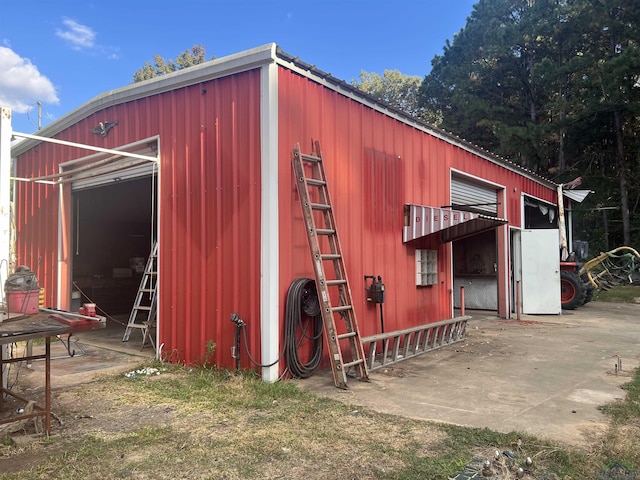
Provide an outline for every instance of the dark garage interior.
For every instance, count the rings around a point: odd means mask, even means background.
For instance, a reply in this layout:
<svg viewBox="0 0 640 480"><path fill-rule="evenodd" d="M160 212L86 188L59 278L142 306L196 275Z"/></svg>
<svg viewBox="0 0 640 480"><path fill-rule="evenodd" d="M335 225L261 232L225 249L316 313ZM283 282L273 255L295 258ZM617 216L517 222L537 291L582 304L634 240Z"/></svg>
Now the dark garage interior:
<svg viewBox="0 0 640 480"><path fill-rule="evenodd" d="M148 176L126 181L112 181L108 184L73 192L72 293L71 310L76 311L84 303L95 303L98 310L110 316L130 314L152 245L152 231L156 231L153 221L155 216L155 177Z"/></svg>

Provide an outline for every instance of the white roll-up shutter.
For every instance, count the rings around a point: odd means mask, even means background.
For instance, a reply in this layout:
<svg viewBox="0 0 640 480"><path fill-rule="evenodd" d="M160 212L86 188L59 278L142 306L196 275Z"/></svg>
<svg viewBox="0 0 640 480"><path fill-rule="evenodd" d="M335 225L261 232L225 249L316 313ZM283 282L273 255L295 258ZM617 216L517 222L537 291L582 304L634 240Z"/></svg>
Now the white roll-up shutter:
<svg viewBox="0 0 640 480"><path fill-rule="evenodd" d="M102 172L97 168L93 176L72 182L72 190L76 191L94 187L101 186L121 181L129 180L146 176L151 176L154 172L154 164L150 162L144 163L146 164L125 168L121 170L106 170Z"/></svg>
<svg viewBox="0 0 640 480"><path fill-rule="evenodd" d="M456 209L476 211L488 214L492 216L497 216L497 190L493 187L458 177L452 177L451 184L451 206Z"/></svg>
<svg viewBox="0 0 640 480"><path fill-rule="evenodd" d="M157 172L157 163L153 161L146 161L139 158L131 157L125 153L121 155L111 155L100 153L67 162L61 165L62 171L61 182L71 184L74 191L90 188L152 175ZM153 158L157 153L157 141L153 139L140 141L121 148L126 152Z"/></svg>

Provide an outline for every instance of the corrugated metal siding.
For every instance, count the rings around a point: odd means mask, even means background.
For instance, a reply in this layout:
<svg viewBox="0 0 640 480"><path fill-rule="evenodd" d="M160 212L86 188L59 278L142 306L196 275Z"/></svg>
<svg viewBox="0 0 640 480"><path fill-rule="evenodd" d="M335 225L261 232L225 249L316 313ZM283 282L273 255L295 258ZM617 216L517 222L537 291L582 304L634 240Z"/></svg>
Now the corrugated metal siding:
<svg viewBox="0 0 640 480"><path fill-rule="evenodd" d="M16 264L27 266L36 272L40 286L45 288L45 305L55 305L55 293L57 268L58 204L58 187L42 184L29 185L20 182L16 184L16 196L19 200L23 198L27 200L14 202L17 242L16 249ZM35 176L55 173L51 162L40 164L31 159L17 165L16 176L23 176L25 171L33 171ZM42 145L37 148L42 155L46 157L51 147ZM25 236L34 240L26 244L18 242Z"/></svg>
<svg viewBox="0 0 640 480"><path fill-rule="evenodd" d="M57 138L111 148L156 135L160 136L161 159L160 170L160 339L165 357L174 361L189 362L204 360L208 340L216 344L215 355L208 360L224 366L233 367L229 351L233 343L234 325L229 319L232 312L237 312L248 324L247 331L251 353L256 358L260 357L259 301L260 189L260 71L254 70L108 108L93 115L61 133ZM18 262L34 265L40 257L39 276L43 277L47 291L47 303L52 303L57 279L57 239L58 195L55 187L20 184L18 188ZM18 176L29 177L56 171L59 163L84 156L88 152L42 143L18 159ZM90 131L99 121L119 121L104 140ZM250 367L245 355L242 367Z"/></svg>
<svg viewBox="0 0 640 480"><path fill-rule="evenodd" d="M45 306L57 306L58 241L58 225L59 187L40 183L32 184L17 181L15 187L16 197L14 201L16 228L16 261L18 265L26 265L35 271L39 280L39 285L45 289ZM67 147L44 143L37 146L20 158L16 165L16 177L33 177L49 175L57 172L59 163L75 157L69 155L81 155Z"/></svg>
<svg viewBox="0 0 640 480"><path fill-rule="evenodd" d="M446 165L427 160L435 156L444 157L446 150L441 142L301 77L281 68L279 75L280 220L281 291L285 291L296 277L313 277L300 206L294 193L295 187L290 161L292 146L299 141L304 152L311 150L309 140L313 138L321 141L328 179L356 311L363 336L380 332L379 309L366 302L364 275L381 275L387 287L384 308L385 329L389 331L444 318L450 314L450 280L443 274L450 268L449 246L421 245L438 249L441 284L434 287L415 288L415 246L402 246L403 203L427 204L432 201L442 206L449 202L449 192L446 183L430 181L449 174Z"/></svg>
<svg viewBox="0 0 640 480"><path fill-rule="evenodd" d="M482 160L469 152L450 146L457 151L453 159L452 168L470 175L480 177L499 185L504 186L506 199L503 206L499 206L498 216L507 218L512 227L521 227L521 194L524 193L554 203L556 196L555 191L514 172ZM507 213L500 212L503 207Z"/></svg>
<svg viewBox="0 0 640 480"><path fill-rule="evenodd" d="M60 134L58 138L112 148L159 134L161 153L160 192L160 283L161 341L166 359L190 362L204 359L207 340L217 344L213 361L222 366L234 366L229 354L235 327L228 317L235 311L246 321L252 357L260 359L260 208L261 182L260 159L260 72L255 70L103 109ZM321 141L355 305L363 335L379 333L379 310L366 302L364 275L381 275L386 286L385 327L389 331L450 317L452 287L450 245L438 245L435 237L415 242L410 246L402 245L403 203L437 206L449 204L451 168L506 186L505 206L511 225L519 226L521 192L552 201L554 193L538 184L334 92L284 68L279 68L279 232L281 320L288 287L295 278L313 276L302 218L290 162L293 145L299 141L304 151L309 153L312 138ZM18 186L19 263L35 264L47 290L47 302L52 304L57 280L57 188L22 184ZM60 162L82 157L88 152L43 143L20 157L17 175L25 177L53 173ZM415 248L438 249L439 285L423 288L415 287ZM101 121L120 121L104 140L89 131ZM244 356L243 367L251 366Z"/></svg>
<svg viewBox="0 0 640 480"><path fill-rule="evenodd" d="M447 318L451 315L451 250L449 244L441 245L433 238L416 241L409 245L402 245L403 203L440 207L449 204L451 170L457 170L505 187L506 199L496 213L507 218L513 226L520 226L520 195L523 191L552 201L554 192L535 182L403 123L399 122L281 67L279 74L280 221L281 291L285 292L292 280L302 276L313 276L300 208L295 193L295 185L290 164L291 148L299 141L304 152L310 152L310 139L321 140L328 178L354 301L362 335L366 336L379 332L379 311L365 301L364 275L381 275L386 286L385 329L389 331ZM419 289L415 285L415 248L438 249L439 285Z"/></svg>

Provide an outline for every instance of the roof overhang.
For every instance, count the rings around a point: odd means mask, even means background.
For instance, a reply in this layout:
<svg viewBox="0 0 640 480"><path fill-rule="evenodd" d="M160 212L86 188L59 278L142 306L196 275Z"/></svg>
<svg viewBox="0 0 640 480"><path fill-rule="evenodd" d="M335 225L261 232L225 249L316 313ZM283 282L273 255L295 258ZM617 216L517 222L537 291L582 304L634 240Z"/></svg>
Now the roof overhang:
<svg viewBox="0 0 640 480"><path fill-rule="evenodd" d="M262 46L231 55L212 60L184 69L147 80L131 84L115 90L108 91L99 95L37 132L42 137L53 137L91 115L110 107L175 90L219 78L258 68L275 62L277 47L275 43L269 43ZM38 138L27 138L26 140L12 145L11 149L12 157L18 157L39 143Z"/></svg>
<svg viewBox="0 0 640 480"><path fill-rule="evenodd" d="M93 114L113 106L159 94L268 65L275 63L373 109L466 151L544 186L555 190L557 184L509 160L495 155L455 135L423 122L363 92L356 87L286 53L273 42L246 51L223 57L145 81L134 83L121 88L103 93L44 128L39 132L42 137L53 137L57 135ZM12 157L18 157L36 145L38 141L34 138L12 145Z"/></svg>
<svg viewBox="0 0 640 480"><path fill-rule="evenodd" d="M595 193L591 190L563 190L563 195L568 198L579 203L580 203L591 193Z"/></svg>
<svg viewBox="0 0 640 480"><path fill-rule="evenodd" d="M399 109L364 92L357 87L337 78L330 74L283 51L280 47L276 47L276 63L302 76L312 80L324 86L392 118L409 125L425 133L471 153L490 162L555 191L557 187L556 183L508 159L496 155L452 133L441 129L418 119Z"/></svg>
<svg viewBox="0 0 640 480"><path fill-rule="evenodd" d="M499 218L477 213L443 208L406 204L405 209L405 225L403 231L403 243L432 235L438 234L442 243L449 242L486 231L508 223L506 219Z"/></svg>

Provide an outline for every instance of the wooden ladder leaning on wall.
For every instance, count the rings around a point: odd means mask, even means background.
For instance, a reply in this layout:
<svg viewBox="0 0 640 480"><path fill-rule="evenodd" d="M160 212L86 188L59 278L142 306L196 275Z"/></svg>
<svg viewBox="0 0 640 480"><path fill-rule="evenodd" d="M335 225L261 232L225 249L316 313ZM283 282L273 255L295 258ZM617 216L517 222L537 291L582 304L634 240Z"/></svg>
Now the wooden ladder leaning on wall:
<svg viewBox="0 0 640 480"><path fill-rule="evenodd" d="M320 143L316 141L313 145L311 154L302 154L298 144L294 148L292 164L306 228L307 237L314 268L316 283L322 314L326 341L329 348L331 364L336 387L346 389L348 372L363 381L369 381L364 352L353 305L351 293L337 231L333 208L328 189ZM349 343L350 358L346 358L340 343ZM335 271L333 278L327 278L327 269Z"/></svg>

